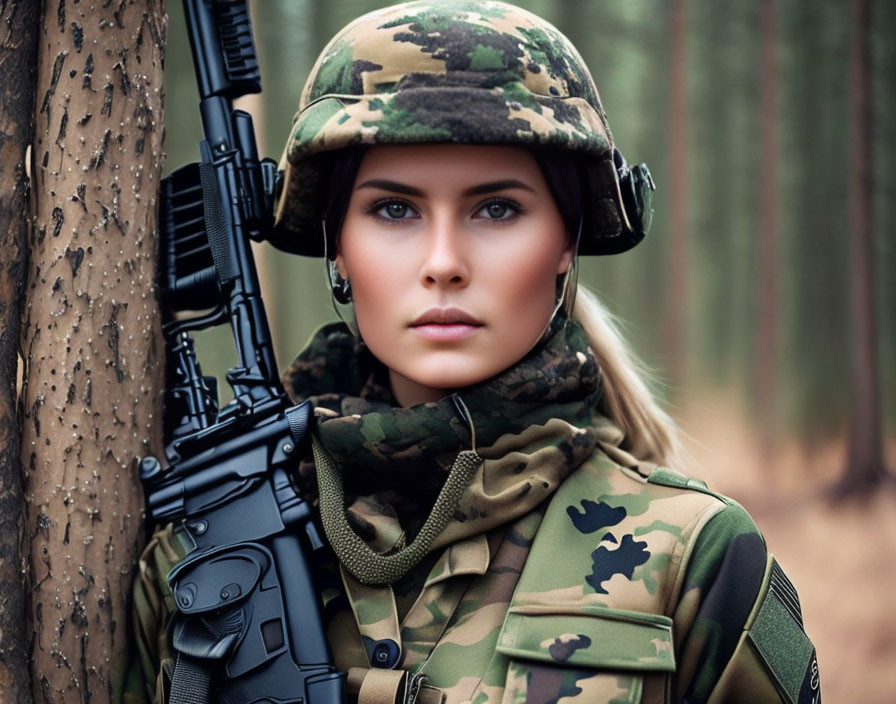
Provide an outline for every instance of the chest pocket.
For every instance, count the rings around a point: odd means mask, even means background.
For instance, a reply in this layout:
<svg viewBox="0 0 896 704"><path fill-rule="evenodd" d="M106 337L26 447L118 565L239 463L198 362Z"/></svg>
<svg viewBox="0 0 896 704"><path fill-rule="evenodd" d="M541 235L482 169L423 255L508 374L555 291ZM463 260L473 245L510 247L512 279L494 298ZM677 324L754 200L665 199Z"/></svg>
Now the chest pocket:
<svg viewBox="0 0 896 704"><path fill-rule="evenodd" d="M668 701L671 678L675 665L670 619L665 616L587 606L562 607L538 605L518 605L509 610L499 636L497 650L510 659L503 699L503 703L520 702L543 704L560 701L576 701L592 703L658 703Z"/></svg>

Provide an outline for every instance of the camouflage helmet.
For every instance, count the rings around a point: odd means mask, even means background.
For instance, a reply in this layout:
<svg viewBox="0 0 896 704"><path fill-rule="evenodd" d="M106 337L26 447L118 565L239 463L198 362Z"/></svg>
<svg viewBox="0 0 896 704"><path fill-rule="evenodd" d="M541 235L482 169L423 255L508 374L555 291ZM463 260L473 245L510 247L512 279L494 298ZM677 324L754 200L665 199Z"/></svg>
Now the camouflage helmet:
<svg viewBox="0 0 896 704"><path fill-rule="evenodd" d="M647 192L643 179L634 185L625 179L642 168L651 189L653 185L643 164L629 172L613 141L596 87L577 49L555 27L532 13L506 3L487 0L418 0L371 12L350 23L326 45L307 79L280 164L283 175L272 242L284 251L322 257L325 249L320 227L327 205L329 182L327 163L335 150L362 145L430 143L499 144L567 150L578 156L584 195L579 254L611 254L628 250L643 238L651 212L641 199Z"/></svg>

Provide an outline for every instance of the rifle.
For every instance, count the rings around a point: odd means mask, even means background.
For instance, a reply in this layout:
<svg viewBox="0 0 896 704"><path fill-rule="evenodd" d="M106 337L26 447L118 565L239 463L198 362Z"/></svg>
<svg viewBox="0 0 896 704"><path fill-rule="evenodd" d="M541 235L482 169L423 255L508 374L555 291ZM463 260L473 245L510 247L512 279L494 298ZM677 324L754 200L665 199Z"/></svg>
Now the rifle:
<svg viewBox="0 0 896 704"><path fill-rule="evenodd" d="M163 330L168 364L165 427L165 468L155 457L143 457L139 468L153 522L175 522L181 538L190 545L186 557L166 577L178 610L173 616L172 643L177 654L169 702L215 701L233 704L263 702L339 704L344 701L344 675L334 669L324 633L309 557L322 543L311 520L311 510L290 482L290 473L308 445L309 404L291 405L280 384L249 239L263 240L270 231L277 165L270 159L259 160L250 114L232 108L233 98L262 90L246 0L183 0L200 93L200 107L205 139L200 143L201 161L181 168L162 183ZM230 322L240 363L226 374L235 399L219 410L216 379L202 375L190 332ZM208 310L188 318L185 311Z"/></svg>

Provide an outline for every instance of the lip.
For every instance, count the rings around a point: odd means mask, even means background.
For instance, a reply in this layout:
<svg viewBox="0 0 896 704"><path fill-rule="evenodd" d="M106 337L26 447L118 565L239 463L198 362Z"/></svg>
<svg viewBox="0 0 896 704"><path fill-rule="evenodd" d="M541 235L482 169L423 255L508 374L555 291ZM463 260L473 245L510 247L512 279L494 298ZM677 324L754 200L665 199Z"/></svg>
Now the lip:
<svg viewBox="0 0 896 704"><path fill-rule="evenodd" d="M434 325L464 325L476 327L481 327L483 323L468 313L459 308L451 307L445 308L432 308L419 315L415 320L410 323L411 327L427 326Z"/></svg>
<svg viewBox="0 0 896 704"><path fill-rule="evenodd" d="M428 340L436 342L451 342L465 339L473 335L484 324L473 316L458 308L448 307L450 308L431 308L416 318L410 325L415 332Z"/></svg>

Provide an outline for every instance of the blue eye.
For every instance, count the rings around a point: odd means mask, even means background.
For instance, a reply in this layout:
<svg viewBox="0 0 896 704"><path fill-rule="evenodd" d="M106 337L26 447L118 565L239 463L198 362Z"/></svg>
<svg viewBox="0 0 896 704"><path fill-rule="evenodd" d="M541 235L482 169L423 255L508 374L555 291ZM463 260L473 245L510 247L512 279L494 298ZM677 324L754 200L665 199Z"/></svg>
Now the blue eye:
<svg viewBox="0 0 896 704"><path fill-rule="evenodd" d="M477 216L491 220L509 220L519 214L520 208L511 202L504 200L494 200L483 205L477 213Z"/></svg>
<svg viewBox="0 0 896 704"><path fill-rule="evenodd" d="M416 216L416 213L410 205L401 201L380 201L372 206L371 210L375 215L384 220L401 220L410 219Z"/></svg>

